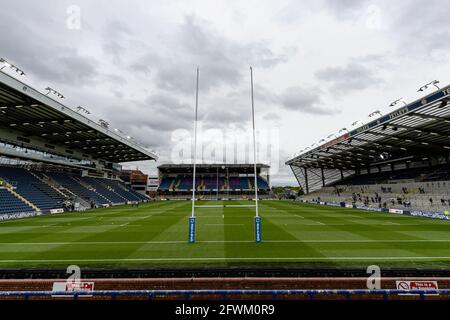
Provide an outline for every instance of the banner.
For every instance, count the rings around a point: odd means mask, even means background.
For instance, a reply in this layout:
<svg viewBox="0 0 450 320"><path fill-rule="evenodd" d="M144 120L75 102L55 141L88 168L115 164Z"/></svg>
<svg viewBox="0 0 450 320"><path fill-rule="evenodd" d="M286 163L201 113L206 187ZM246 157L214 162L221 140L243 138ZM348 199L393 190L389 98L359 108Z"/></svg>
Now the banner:
<svg viewBox="0 0 450 320"><path fill-rule="evenodd" d="M78 281L67 281L63 282L54 282L52 292L64 292L68 294L52 294L52 297L72 297L76 292L78 296L88 297L92 297L92 293L94 290L94 282Z"/></svg>
<svg viewBox="0 0 450 320"><path fill-rule="evenodd" d="M411 281L399 280L401 281L396 281L396 286L397 290L406 290L404 291L413 290L439 290L437 281ZM399 295L414 295L412 294L405 294L399 293Z"/></svg>
<svg viewBox="0 0 450 320"><path fill-rule="evenodd" d="M389 213L402 214L403 214L403 210L399 209L395 209L391 208L390 210L389 208Z"/></svg>
<svg viewBox="0 0 450 320"><path fill-rule="evenodd" d="M195 217L190 217L189 220L189 243L194 243L195 241Z"/></svg>
<svg viewBox="0 0 450 320"><path fill-rule="evenodd" d="M255 224L254 222L255 228L255 242L259 243L260 242L262 241L261 232L261 218L259 217L255 217Z"/></svg>

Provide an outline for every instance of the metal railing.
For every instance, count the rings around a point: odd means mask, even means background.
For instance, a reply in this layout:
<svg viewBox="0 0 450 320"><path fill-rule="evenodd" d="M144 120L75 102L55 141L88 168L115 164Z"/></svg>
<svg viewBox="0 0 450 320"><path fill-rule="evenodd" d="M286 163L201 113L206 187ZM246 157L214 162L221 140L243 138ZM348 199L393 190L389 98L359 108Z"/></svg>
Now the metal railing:
<svg viewBox="0 0 450 320"><path fill-rule="evenodd" d="M325 290L98 290L90 292L86 291L71 292L61 291L6 291L0 292L0 299L8 297L22 298L26 300L32 297L54 298L65 297L70 297L75 300L83 296L87 297L106 296L113 300L119 296L132 297L146 297L150 300L157 296L183 296L184 299L188 300L194 295L217 295L226 300L231 295L236 295L271 296L275 301L279 296L286 295L303 295L313 300L318 296L336 295L345 297L346 299L351 300L353 296L371 295L369 296L381 295L384 300L389 300L391 295L418 296L421 300L425 300L428 294L434 296L443 294L450 295L450 289L418 290L405 290L387 289L374 290L360 289L350 290L346 289L330 290Z"/></svg>

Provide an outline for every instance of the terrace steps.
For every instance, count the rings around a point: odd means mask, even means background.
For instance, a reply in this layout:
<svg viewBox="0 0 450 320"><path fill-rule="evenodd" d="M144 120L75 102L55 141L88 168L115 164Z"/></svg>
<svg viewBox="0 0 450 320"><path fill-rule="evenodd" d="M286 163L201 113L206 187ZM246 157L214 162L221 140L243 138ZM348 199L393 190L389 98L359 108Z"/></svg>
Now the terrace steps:
<svg viewBox="0 0 450 320"><path fill-rule="evenodd" d="M9 184L6 183L6 190L20 200L31 207L34 211L39 212L41 211L36 205L31 202L15 191L13 187Z"/></svg>

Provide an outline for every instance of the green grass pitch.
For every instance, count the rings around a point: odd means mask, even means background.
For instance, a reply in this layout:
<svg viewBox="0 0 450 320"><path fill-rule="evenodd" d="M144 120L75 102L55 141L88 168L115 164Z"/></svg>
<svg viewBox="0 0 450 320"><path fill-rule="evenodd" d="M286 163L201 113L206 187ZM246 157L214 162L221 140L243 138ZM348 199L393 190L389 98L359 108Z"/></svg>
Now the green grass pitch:
<svg viewBox="0 0 450 320"><path fill-rule="evenodd" d="M0 268L23 267L39 267L62 268L74 263L82 267L150 268L155 267L229 267L233 266L252 267L365 267L374 264L384 267L419 268L448 268L450 264L450 222L424 218L281 201L260 201L263 243L253 242L253 226L254 208L243 207L233 208L197 208L197 243L188 244L188 219L191 208L191 201L166 201L143 204L138 208L123 206L78 213L56 214L18 220L0 222ZM223 204L223 202L207 202L207 204ZM240 204L250 204L243 200Z"/></svg>

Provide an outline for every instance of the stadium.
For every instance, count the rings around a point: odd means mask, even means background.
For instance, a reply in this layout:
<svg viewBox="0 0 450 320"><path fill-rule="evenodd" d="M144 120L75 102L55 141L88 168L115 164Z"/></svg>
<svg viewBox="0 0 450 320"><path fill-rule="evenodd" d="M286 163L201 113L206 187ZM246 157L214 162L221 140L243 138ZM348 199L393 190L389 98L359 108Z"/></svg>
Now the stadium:
<svg viewBox="0 0 450 320"><path fill-rule="evenodd" d="M55 56L55 64L68 62L68 70L41 63L34 56L16 57L0 58L0 301L99 301L103 300L182 301L247 301L253 316L259 301L263 301L266 314L273 301L326 300L450 300L450 85L442 86L437 79L420 87L411 103L402 98L391 103L389 112L373 111L366 120L343 124L351 111L328 109L321 105L331 95L333 104L349 102L363 85L360 76L371 65L389 65L377 55L350 59L347 65L310 72L330 89L280 83L281 91L269 91L268 71L254 87L253 65L243 77L215 61L224 56L225 66L232 60L255 61L255 70L271 70L288 60L282 53L278 56L258 41L248 46L237 45L225 36L210 36L189 17L185 19L186 34L157 34L168 43L185 45L179 51L170 49L159 56L146 47L144 59L128 63L119 43L102 43L115 68L136 72L122 77L112 72L99 76L76 58L83 50L69 50L75 57ZM246 154L226 158L227 145L211 134L215 159L204 158L203 133L198 133L199 123L215 131L230 129L237 136L249 135L233 141L233 149ZM264 159L259 124L265 129L287 126L275 151L300 150L280 163L270 147L270 159ZM103 119L96 119L84 106L75 107L63 94L41 82L50 79L88 103L127 128L121 131ZM389 100L387 86L375 85L373 75L358 97L373 94ZM132 38L132 32L116 20L103 35ZM307 147L303 145L317 134L325 135L337 125L342 129ZM138 51L146 46L144 41L133 39L126 43ZM33 67L30 79L18 66L21 60ZM358 80L345 82L346 89L335 79L349 74ZM187 140L176 140L174 132L190 133ZM204 57L191 47L212 48ZM354 103L365 112L368 101ZM78 82L73 79L78 71L86 76ZM176 142L182 146L182 153L171 149ZM314 60L312 50L301 57ZM136 91L121 90L129 83ZM280 66L278 70L284 77L288 72ZM233 95L225 89L226 77ZM239 81L251 83L244 90ZM189 103L177 96L189 97ZM191 103L195 92L195 108ZM342 92L331 94L338 87ZM179 161L172 161L176 152ZM206 61L211 54L214 61Z"/></svg>
<svg viewBox="0 0 450 320"><path fill-rule="evenodd" d="M160 184L154 197L131 188L136 185L130 172L121 169L120 161L158 160L158 156L126 137L88 119L47 95L4 73L0 73L1 91L1 240L1 265L4 279L22 278L20 290L49 290L54 278L65 277L64 267L70 264L80 265L86 278L114 277L116 282L96 279L97 288L109 290L129 277L150 277L138 282L128 280L129 289L168 288L168 282L158 277L179 277L175 290L187 290L183 277L198 277L198 287L205 290L204 296L213 297L223 284L221 277L246 277L227 284L232 289L314 289L324 285L313 281L293 280L291 276L350 275L355 279L344 278L328 285L330 289L363 289L365 267L371 264L378 265L395 277L404 270L413 276L445 276L449 257L447 224L448 162L449 110L447 104L450 92L446 87L362 126L302 153L287 162L305 193L294 201L274 200L270 190L269 166L262 164L199 164L196 168L197 237L195 245L187 242L187 223L191 208L193 177L193 165L162 164L158 166ZM263 240L259 244L253 239L254 207L254 181L258 181ZM17 287L17 283L4 280L1 285L2 291ZM26 277L43 278L38 284L25 281ZM386 280L385 288L393 289L394 280ZM293 293L289 294L304 298L305 292Z"/></svg>

